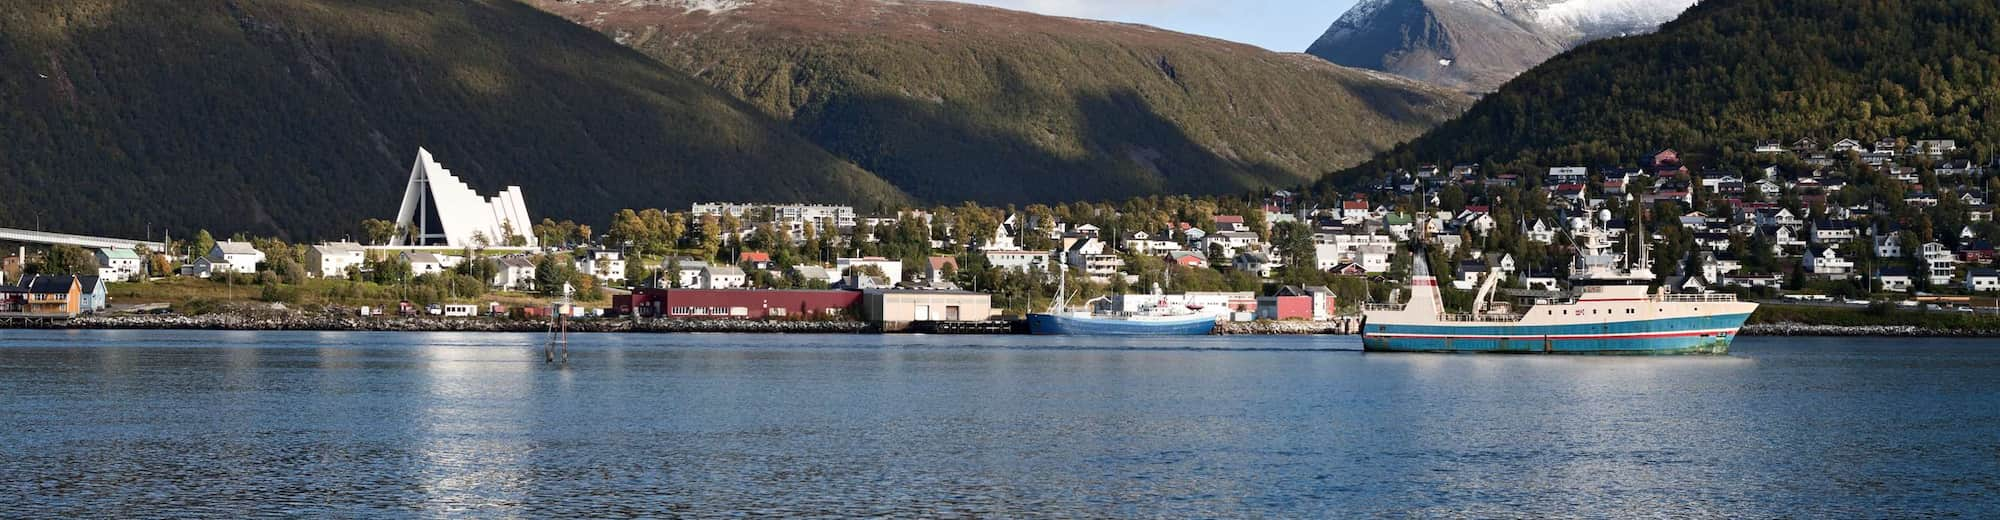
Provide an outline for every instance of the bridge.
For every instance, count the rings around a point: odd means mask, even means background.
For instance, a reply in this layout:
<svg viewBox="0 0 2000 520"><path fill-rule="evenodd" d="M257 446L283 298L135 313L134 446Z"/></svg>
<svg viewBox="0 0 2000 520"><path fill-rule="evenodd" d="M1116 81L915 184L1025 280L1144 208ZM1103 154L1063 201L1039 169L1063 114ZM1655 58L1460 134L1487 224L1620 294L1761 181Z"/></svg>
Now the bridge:
<svg viewBox="0 0 2000 520"><path fill-rule="evenodd" d="M52 245L67 245L97 249L134 249L140 246L144 246L155 252L165 252L165 244L157 242L56 233L8 228L0 228L0 241Z"/></svg>

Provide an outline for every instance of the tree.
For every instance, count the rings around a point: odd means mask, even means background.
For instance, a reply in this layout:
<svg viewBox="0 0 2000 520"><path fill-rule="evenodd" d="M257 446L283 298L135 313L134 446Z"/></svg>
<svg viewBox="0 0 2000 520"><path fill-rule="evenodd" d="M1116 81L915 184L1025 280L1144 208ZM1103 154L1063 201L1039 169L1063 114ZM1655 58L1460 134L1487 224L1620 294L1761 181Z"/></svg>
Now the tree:
<svg viewBox="0 0 2000 520"><path fill-rule="evenodd" d="M1294 221L1278 224L1272 238L1274 248L1280 257L1284 266L1282 276L1284 283L1299 285L1317 285L1321 281L1312 228L1301 222Z"/></svg>
<svg viewBox="0 0 2000 520"><path fill-rule="evenodd" d="M216 241L206 228L198 231L192 243L191 254L194 256L203 256L208 254L214 248Z"/></svg>
<svg viewBox="0 0 2000 520"><path fill-rule="evenodd" d="M78 246L66 245L57 245L50 248L43 260L34 270L36 274L53 275L96 275L98 269L94 254Z"/></svg>
<svg viewBox="0 0 2000 520"><path fill-rule="evenodd" d="M397 224L390 221L378 219L367 219L362 222L363 231L366 238L372 245L387 245L395 235L397 230Z"/></svg>

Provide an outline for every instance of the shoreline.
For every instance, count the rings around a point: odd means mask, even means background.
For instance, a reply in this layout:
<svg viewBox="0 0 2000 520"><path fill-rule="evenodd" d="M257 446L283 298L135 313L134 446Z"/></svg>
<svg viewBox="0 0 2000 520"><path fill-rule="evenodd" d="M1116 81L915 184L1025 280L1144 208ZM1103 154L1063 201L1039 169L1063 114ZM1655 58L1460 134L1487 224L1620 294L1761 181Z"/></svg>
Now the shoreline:
<svg viewBox="0 0 2000 520"><path fill-rule="evenodd" d="M190 315L89 315L68 319L22 319L0 320L0 330L174 330L372 332L455 332L544 333L549 330L549 321L495 318L395 317L365 318L341 315L252 316L229 314ZM921 332L935 334L1006 335L1020 332L995 332L992 327L933 327L887 333L870 324L856 321L829 321L648 319L635 321L624 318L570 320L569 333L734 333L761 334L893 334ZM1738 337L1904 337L1973 338L2000 337L2000 331L1932 328L1910 325L1833 325L1786 322L1743 325ZM1227 336L1355 335L1359 324L1355 320L1319 322L1303 321L1223 322L1210 335Z"/></svg>

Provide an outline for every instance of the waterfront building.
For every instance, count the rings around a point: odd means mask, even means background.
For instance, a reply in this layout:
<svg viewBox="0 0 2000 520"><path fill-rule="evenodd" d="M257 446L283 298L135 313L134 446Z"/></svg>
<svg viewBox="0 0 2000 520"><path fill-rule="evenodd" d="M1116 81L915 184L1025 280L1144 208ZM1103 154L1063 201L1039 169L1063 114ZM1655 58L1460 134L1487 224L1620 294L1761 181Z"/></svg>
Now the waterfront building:
<svg viewBox="0 0 2000 520"><path fill-rule="evenodd" d="M530 247L538 245L531 228L533 223L526 209L522 192L518 186L510 186L492 198L483 197L437 162L427 150L420 148L415 164L412 168L397 221L398 229L407 230L391 238L390 246L439 246L455 248L502 246L517 241Z"/></svg>
<svg viewBox="0 0 2000 520"><path fill-rule="evenodd" d="M83 290L78 276L26 275L17 284L10 286L0 286L0 312L36 316L53 316L74 317L83 311Z"/></svg>
<svg viewBox="0 0 2000 520"><path fill-rule="evenodd" d="M879 326L884 332L896 332L907 330L913 323L940 321L975 321L986 320L992 317L991 295L983 293L939 290L883 290L866 290L862 297L862 314L864 319Z"/></svg>
<svg viewBox="0 0 2000 520"><path fill-rule="evenodd" d="M628 295L613 296L613 312L621 316L715 319L794 319L831 318L851 314L863 294L857 291L833 290L680 289L641 288Z"/></svg>

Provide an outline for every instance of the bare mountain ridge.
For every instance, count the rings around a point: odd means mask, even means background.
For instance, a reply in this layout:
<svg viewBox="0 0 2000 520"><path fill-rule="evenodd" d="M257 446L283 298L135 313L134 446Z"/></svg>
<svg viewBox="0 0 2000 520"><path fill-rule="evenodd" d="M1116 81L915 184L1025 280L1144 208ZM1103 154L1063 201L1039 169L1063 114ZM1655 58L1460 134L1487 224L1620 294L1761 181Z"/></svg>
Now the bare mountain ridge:
<svg viewBox="0 0 2000 520"><path fill-rule="evenodd" d="M1688 8L1696 0L1364 0L1339 18L1306 52L1338 64L1388 72L1446 87L1475 92L1488 92L1517 75L1566 50L1592 40L1650 32Z"/></svg>

